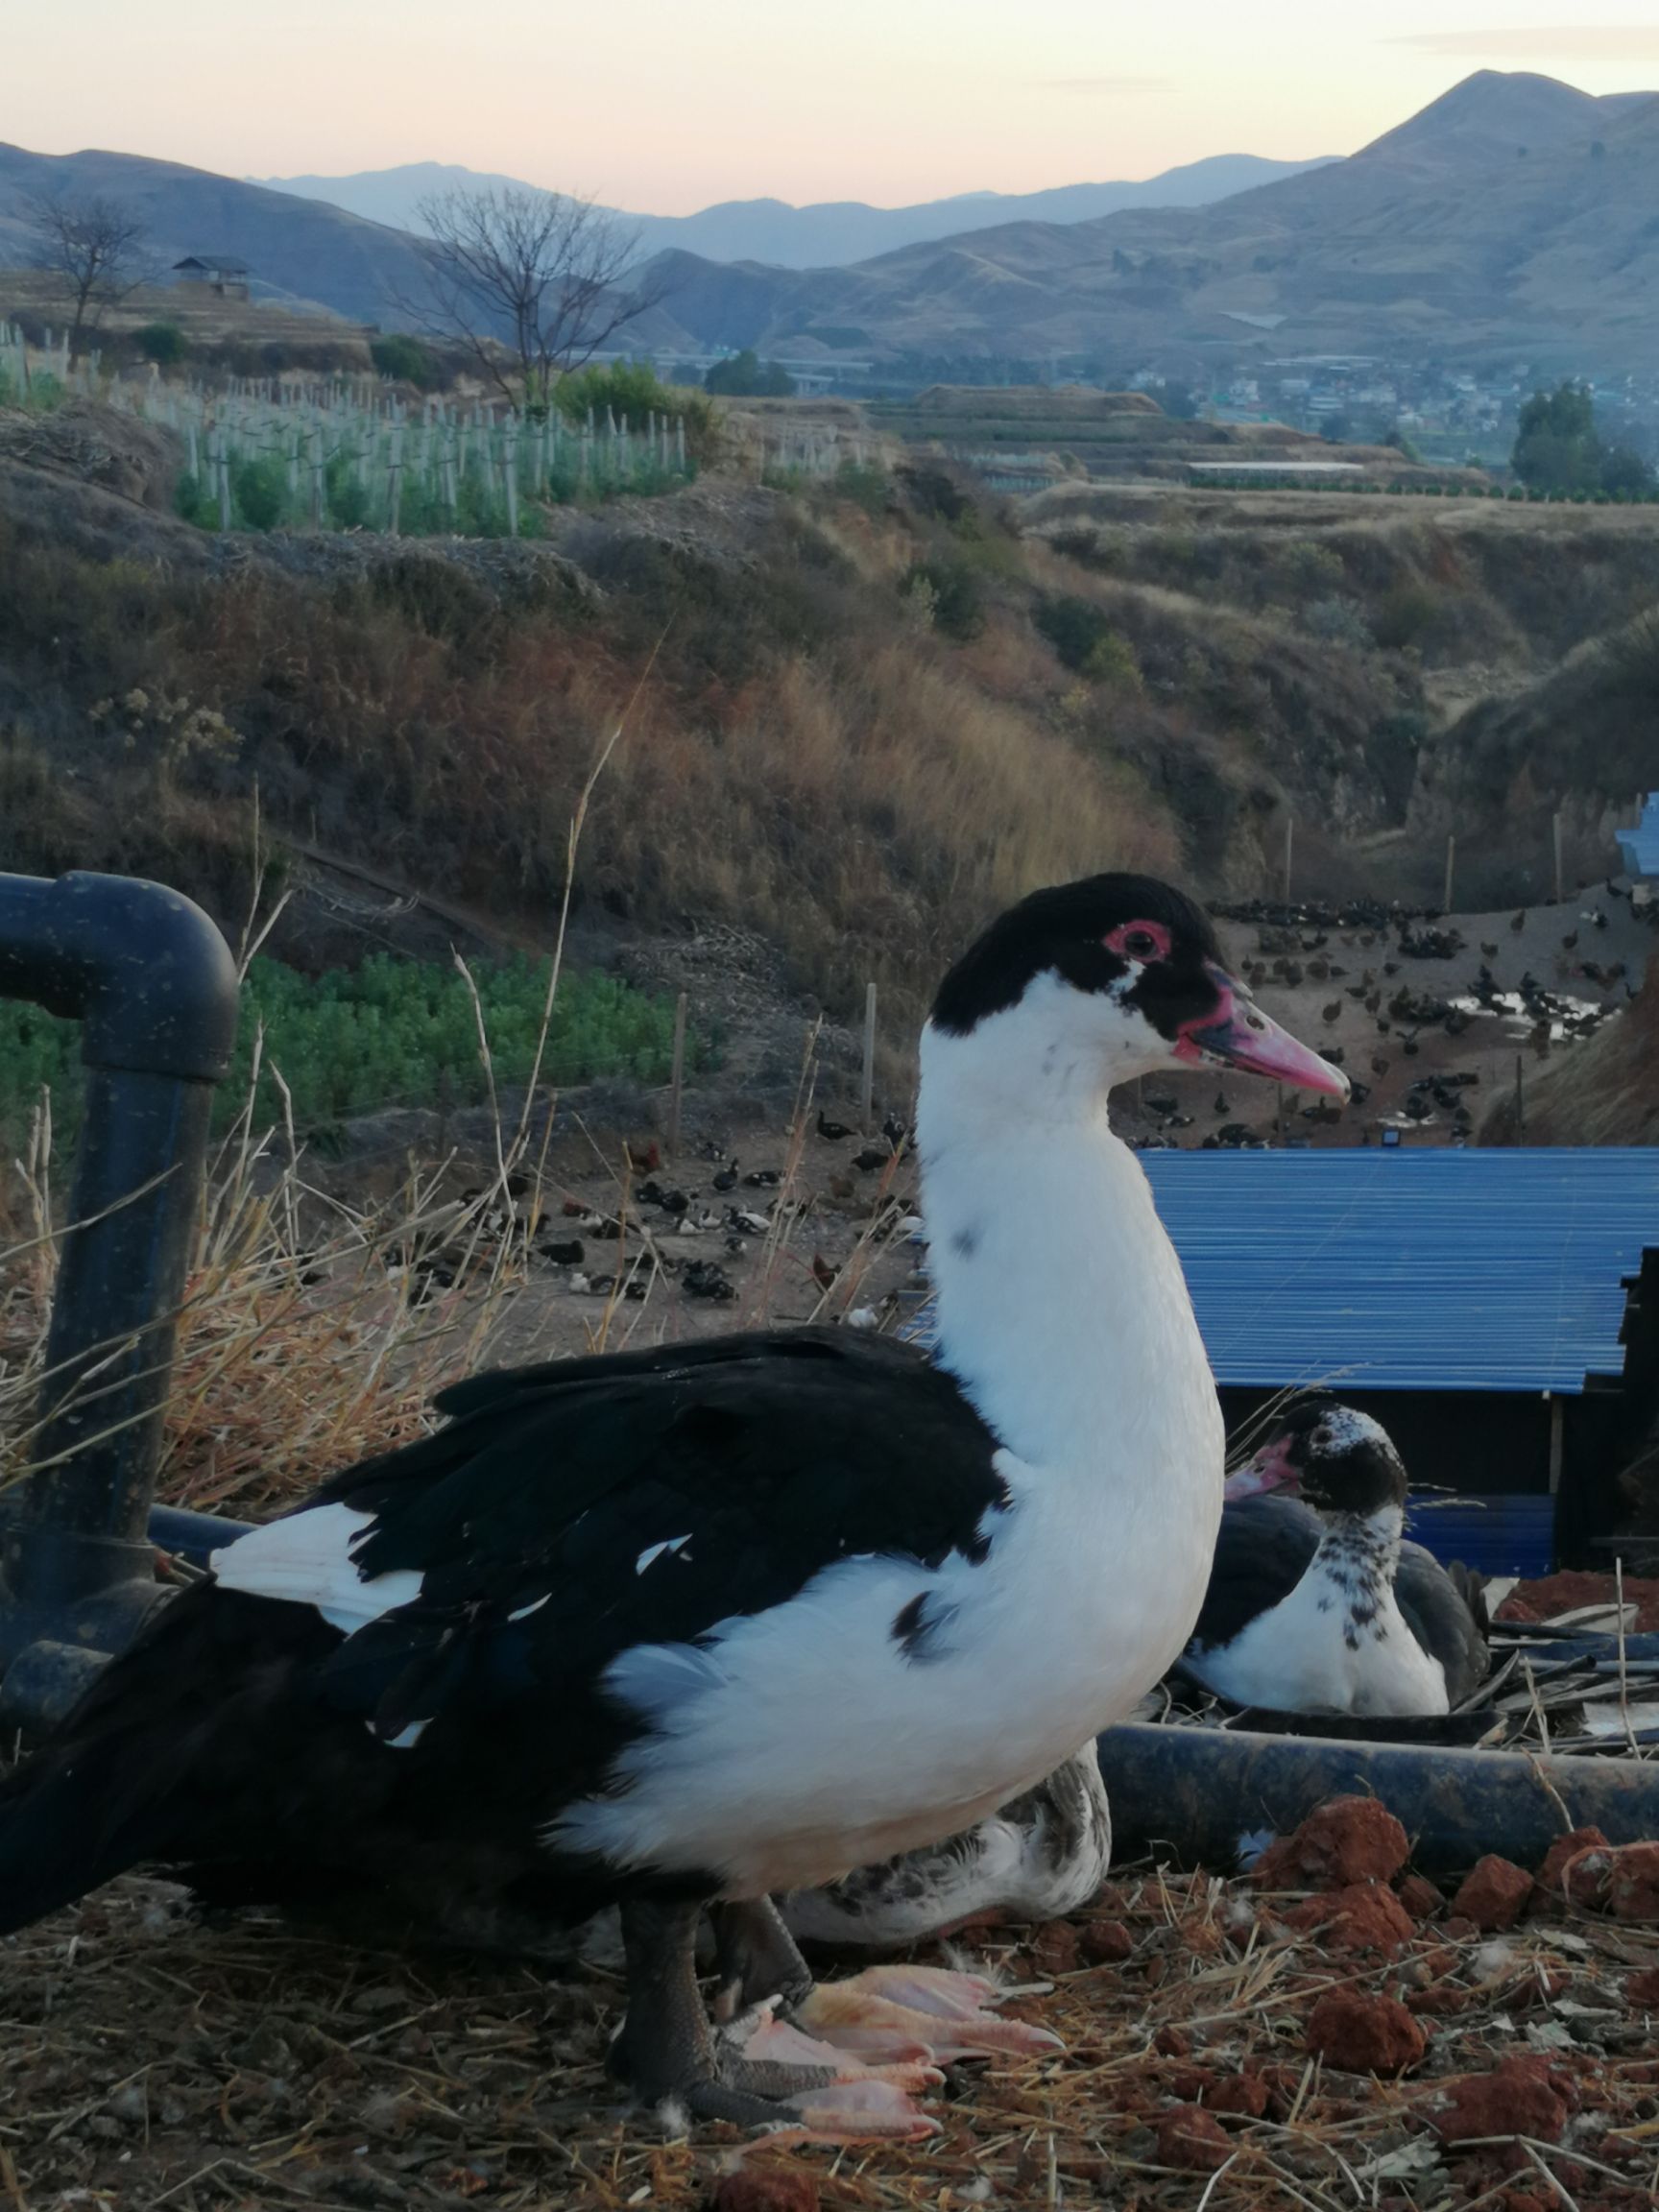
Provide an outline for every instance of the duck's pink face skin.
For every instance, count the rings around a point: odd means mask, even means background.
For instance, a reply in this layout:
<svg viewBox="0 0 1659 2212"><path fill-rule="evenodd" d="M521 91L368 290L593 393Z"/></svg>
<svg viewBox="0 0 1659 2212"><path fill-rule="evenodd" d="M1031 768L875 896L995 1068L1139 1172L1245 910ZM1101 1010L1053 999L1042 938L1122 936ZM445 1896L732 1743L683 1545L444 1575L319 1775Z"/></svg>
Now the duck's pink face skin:
<svg viewBox="0 0 1659 2212"><path fill-rule="evenodd" d="M1214 1011L1185 1025L1173 1048L1176 1058L1193 1065L1234 1068L1301 1089L1347 1099L1351 1086L1345 1074L1293 1037L1257 1007L1244 985L1213 963L1208 971L1220 998Z"/></svg>
<svg viewBox="0 0 1659 2212"><path fill-rule="evenodd" d="M1299 1486L1300 1475L1286 1457L1292 1438L1284 1437L1264 1447L1240 1468L1227 1478L1223 1494L1227 1503L1280 1490L1295 1493Z"/></svg>

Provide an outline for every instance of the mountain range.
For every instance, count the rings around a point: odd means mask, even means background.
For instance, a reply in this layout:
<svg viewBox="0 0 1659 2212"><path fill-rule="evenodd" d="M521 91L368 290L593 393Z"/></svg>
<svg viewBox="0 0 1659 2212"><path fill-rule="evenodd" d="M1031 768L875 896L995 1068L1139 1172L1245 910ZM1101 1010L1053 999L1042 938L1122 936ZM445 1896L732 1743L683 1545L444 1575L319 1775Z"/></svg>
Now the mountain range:
<svg viewBox="0 0 1659 2212"><path fill-rule="evenodd" d="M1014 220L1070 224L1139 206L1193 207L1319 166L1318 161L1286 162L1246 155L1222 155L1170 169L1145 180L1074 184L1022 194L977 192L890 209L854 201L795 205L774 198L721 203L687 216L638 215L617 211L621 223L638 235L641 256L676 250L717 262L755 261L788 269L846 266L907 246ZM251 180L276 190L324 202L377 223L419 232L421 201L448 191L524 187L518 179L436 162L420 162L335 177L309 175Z"/></svg>
<svg viewBox="0 0 1659 2212"><path fill-rule="evenodd" d="M1659 353L1659 93L1595 97L1544 76L1479 71L1356 155L1195 206L1136 206L1088 220L1003 222L918 242L847 267L791 268L667 249L648 265L667 296L630 334L634 344L673 357L744 346L788 359L926 365L1057 361L1203 378L1216 366L1254 358L1340 354L1462 363L1527 363L1542 373L1650 373ZM49 157L0 145L0 265L27 260L30 196L61 189L105 192L132 204L149 223L159 261L231 252L248 263L263 295L321 303L352 319L397 323L397 301L418 288L419 245L407 232L321 201L137 156L94 152Z"/></svg>
<svg viewBox="0 0 1659 2212"><path fill-rule="evenodd" d="M1157 363L1167 373L1194 374L1221 357L1258 352L1516 361L1602 372L1650 368L1659 345L1659 93L1594 97L1544 76L1480 71L1353 156L1195 209L1133 209L1083 224L1007 224L886 254L850 269L788 272L665 256L671 314L694 345L750 346L771 355L1095 360L1116 368Z"/></svg>

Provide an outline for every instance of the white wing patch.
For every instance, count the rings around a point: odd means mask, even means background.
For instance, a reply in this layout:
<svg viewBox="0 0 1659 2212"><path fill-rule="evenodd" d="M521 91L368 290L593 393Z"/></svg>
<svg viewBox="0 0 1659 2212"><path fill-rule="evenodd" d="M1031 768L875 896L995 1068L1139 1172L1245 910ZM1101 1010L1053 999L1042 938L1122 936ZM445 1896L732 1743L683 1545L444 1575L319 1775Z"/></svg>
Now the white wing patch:
<svg viewBox="0 0 1659 2212"><path fill-rule="evenodd" d="M642 1575L658 1558L665 1554L678 1554L691 1540L691 1532L661 1541L648 1547L637 1555L636 1562L636 1575Z"/></svg>
<svg viewBox="0 0 1659 2212"><path fill-rule="evenodd" d="M209 1569L222 1588L315 1606L324 1619L347 1636L421 1597L423 1577L414 1569L401 1569L364 1579L351 1555L353 1545L373 1523L374 1515L333 1502L266 1524L209 1555Z"/></svg>

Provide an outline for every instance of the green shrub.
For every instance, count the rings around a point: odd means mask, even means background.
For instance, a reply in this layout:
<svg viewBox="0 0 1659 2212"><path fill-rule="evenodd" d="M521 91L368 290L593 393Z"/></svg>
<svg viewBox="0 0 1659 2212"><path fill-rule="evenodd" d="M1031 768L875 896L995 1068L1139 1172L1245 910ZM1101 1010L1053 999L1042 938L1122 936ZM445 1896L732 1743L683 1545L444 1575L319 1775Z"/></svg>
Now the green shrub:
<svg viewBox="0 0 1659 2212"><path fill-rule="evenodd" d="M266 455L235 462L231 467L233 509L247 527L264 532L276 528L282 518L289 495L284 463L276 456Z"/></svg>
<svg viewBox="0 0 1659 2212"><path fill-rule="evenodd" d="M976 637L984 627L983 589L974 566L961 558L935 558L915 564L906 571L900 588L902 595L914 597L922 584L930 591L933 625L947 636L963 642Z"/></svg>
<svg viewBox="0 0 1659 2212"><path fill-rule="evenodd" d="M752 349L745 349L732 358L713 364L704 377L705 390L710 394L731 397L789 397L795 392L795 383L782 367L774 361L761 363Z"/></svg>
<svg viewBox="0 0 1659 2212"><path fill-rule="evenodd" d="M395 331L371 340L370 352L374 369L380 375L410 384L422 391L434 390L444 381L442 372L430 349L418 337Z"/></svg>
<svg viewBox="0 0 1659 2212"><path fill-rule="evenodd" d="M184 359L189 350L189 340L177 325L162 321L142 325L134 334L134 342L141 357L163 367L175 366Z"/></svg>

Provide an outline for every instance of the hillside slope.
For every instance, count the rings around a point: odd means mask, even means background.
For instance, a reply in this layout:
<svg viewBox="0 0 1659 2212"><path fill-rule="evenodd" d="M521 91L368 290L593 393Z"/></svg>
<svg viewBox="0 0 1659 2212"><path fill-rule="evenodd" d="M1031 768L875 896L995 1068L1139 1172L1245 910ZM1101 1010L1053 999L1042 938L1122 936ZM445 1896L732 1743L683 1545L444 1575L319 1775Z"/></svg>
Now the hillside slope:
<svg viewBox="0 0 1659 2212"><path fill-rule="evenodd" d="M29 204L35 197L67 193L108 196L137 211L149 232L147 252L164 270L186 256L232 255L246 262L252 273L254 295L315 302L349 318L369 322L394 320L396 298L419 289L419 263L407 236L330 206L176 163L98 150L53 157L0 143L0 267L26 265L33 244Z"/></svg>

